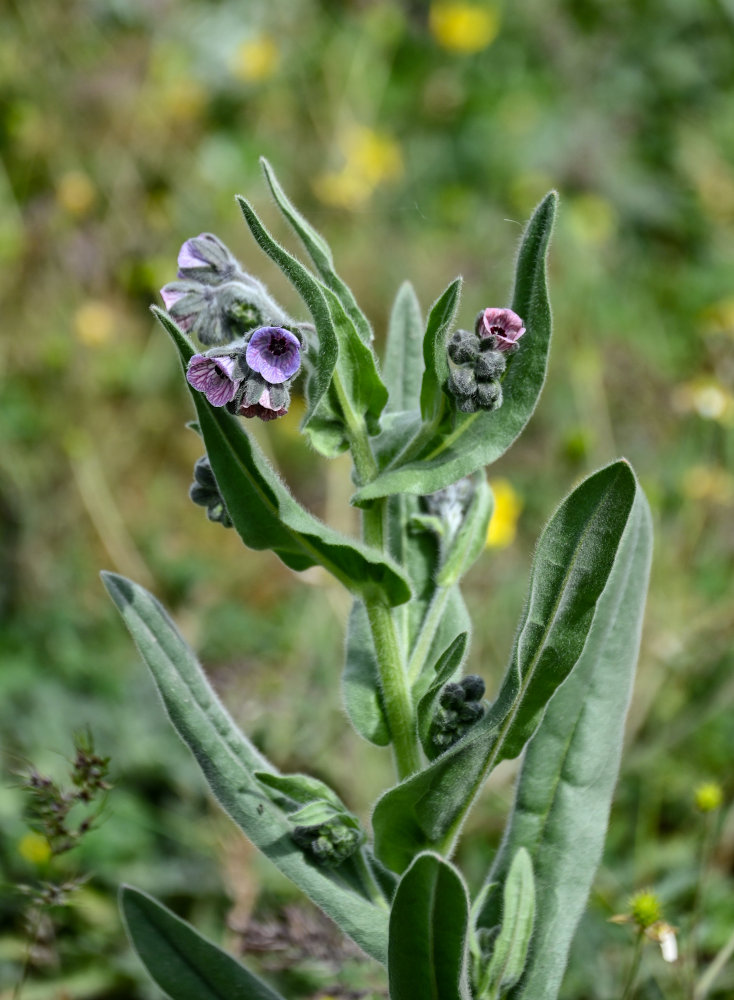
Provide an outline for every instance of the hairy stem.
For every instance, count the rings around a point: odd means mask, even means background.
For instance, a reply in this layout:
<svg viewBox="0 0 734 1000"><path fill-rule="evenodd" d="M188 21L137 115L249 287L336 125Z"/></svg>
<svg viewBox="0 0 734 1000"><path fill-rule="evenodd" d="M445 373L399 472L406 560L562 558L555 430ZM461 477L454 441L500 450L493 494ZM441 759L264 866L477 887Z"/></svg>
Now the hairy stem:
<svg viewBox="0 0 734 1000"><path fill-rule="evenodd" d="M421 766L421 760L412 702L401 655L400 646L393 618L390 609L380 602L368 601L366 607L377 658L384 706L391 738L398 777L402 779L419 770Z"/></svg>

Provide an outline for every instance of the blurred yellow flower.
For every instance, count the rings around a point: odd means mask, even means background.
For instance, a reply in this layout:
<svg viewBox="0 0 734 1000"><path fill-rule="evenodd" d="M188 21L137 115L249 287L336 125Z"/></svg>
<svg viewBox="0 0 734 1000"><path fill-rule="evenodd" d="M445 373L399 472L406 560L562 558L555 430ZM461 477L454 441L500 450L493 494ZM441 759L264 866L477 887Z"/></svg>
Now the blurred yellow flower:
<svg viewBox="0 0 734 1000"><path fill-rule="evenodd" d="M431 4L429 14L429 28L436 41L444 48L455 53L470 54L479 52L491 44L498 34L500 19L498 9L492 5L471 3L443 2Z"/></svg>
<svg viewBox="0 0 734 1000"><path fill-rule="evenodd" d="M715 811L719 809L723 802L723 792L721 787L718 783L712 782L707 782L700 785L695 789L694 796L695 805L698 810L705 813Z"/></svg>
<svg viewBox="0 0 734 1000"><path fill-rule="evenodd" d="M660 920L662 915L659 899L653 891L648 889L637 892L629 901L629 914L633 922L643 929L647 929Z"/></svg>
<svg viewBox="0 0 734 1000"><path fill-rule="evenodd" d="M46 864L51 859L51 848L46 838L40 834L34 832L30 832L22 837L18 844L18 852L25 860L33 864L41 866Z"/></svg>
<svg viewBox="0 0 734 1000"><path fill-rule="evenodd" d="M251 39L241 42L236 49L230 65L232 74L239 80L255 83L265 81L273 76L280 62L280 55L278 47L273 38L265 34L261 34Z"/></svg>
<svg viewBox="0 0 734 1000"><path fill-rule="evenodd" d="M570 229L579 242L594 246L599 246L609 241L615 234L617 227L617 214L613 205L606 199L594 193L587 193L579 195L566 204L566 209L568 224Z"/></svg>
<svg viewBox="0 0 734 1000"><path fill-rule="evenodd" d="M79 170L71 170L62 175L56 186L56 200L60 207L71 215L78 216L83 216L91 209L96 199L96 189L87 174Z"/></svg>
<svg viewBox="0 0 734 1000"><path fill-rule="evenodd" d="M517 522L523 506L522 500L507 480L499 479L490 483L494 498L494 509L488 528L486 543L487 547L500 548L509 546L513 542L516 535Z"/></svg>
<svg viewBox="0 0 734 1000"><path fill-rule="evenodd" d="M705 333L724 333L734 337L734 296L730 296L713 303L701 312L701 318Z"/></svg>
<svg viewBox="0 0 734 1000"><path fill-rule="evenodd" d="M167 117L178 123L194 121L200 118L207 102L207 94L202 85L190 76L182 76L172 81L165 86L161 94L162 109Z"/></svg>
<svg viewBox="0 0 734 1000"><path fill-rule="evenodd" d="M691 500L709 500L724 505L730 505L734 500L734 477L723 469L715 466L695 465L686 470L682 482L683 493Z"/></svg>
<svg viewBox="0 0 734 1000"><path fill-rule="evenodd" d="M319 199L326 204L348 209L358 208L368 200L379 185L397 178L403 173L403 162L401 150L396 141L389 136L364 126L355 125L345 131L338 143L345 164L338 170L327 171L316 177L313 183L314 192Z"/></svg>
<svg viewBox="0 0 734 1000"><path fill-rule="evenodd" d="M77 339L86 346L93 347L99 346L107 342L111 339L116 323L116 316L114 310L105 302L98 300L89 300L79 307L74 314L73 321L74 329Z"/></svg>

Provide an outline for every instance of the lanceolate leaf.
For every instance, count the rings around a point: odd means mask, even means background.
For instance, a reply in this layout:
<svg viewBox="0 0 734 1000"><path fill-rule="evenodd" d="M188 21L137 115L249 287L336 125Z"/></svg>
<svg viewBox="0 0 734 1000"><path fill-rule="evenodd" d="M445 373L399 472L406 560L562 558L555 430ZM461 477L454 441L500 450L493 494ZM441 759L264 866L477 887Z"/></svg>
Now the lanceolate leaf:
<svg viewBox="0 0 734 1000"><path fill-rule="evenodd" d="M232 957L201 936L197 931L147 894L123 885L120 895L120 903L129 936L141 960L152 978L172 1000L282 1000L281 996Z"/></svg>
<svg viewBox="0 0 734 1000"><path fill-rule="evenodd" d="M423 343L423 356L425 368L421 385L420 402L421 411L424 421L436 423L440 417L444 402L442 387L449 374L449 368L446 350L447 337L458 308L462 285L462 278L457 278L451 283L443 294L434 304L429 315ZM426 494L434 490L428 489L389 492L412 492ZM452 482L461 477L461 473L446 483ZM375 496L383 495L376 492Z"/></svg>
<svg viewBox="0 0 734 1000"><path fill-rule="evenodd" d="M360 309L350 289L335 272L332 254L327 242L310 224L289 200L279 183L271 166L265 158L260 159L269 186L279 208L300 238L313 262L323 282L335 293L364 343L368 344L372 343L373 335L369 322Z"/></svg>
<svg viewBox="0 0 734 1000"><path fill-rule="evenodd" d="M427 849L450 850L469 807L487 775L501 760L517 756L537 727L548 702L579 659L595 618L597 605L612 572L638 489L632 469L623 460L604 468L584 481L562 504L542 534L535 556L527 602L521 619L507 673L492 707L467 735L424 770L389 791L379 800L373 816L376 852L383 862L398 872L403 871L418 851Z"/></svg>
<svg viewBox="0 0 734 1000"><path fill-rule="evenodd" d="M203 394L192 388L191 392L211 466L233 522L245 545L254 549L271 549L292 569L303 570L315 565L322 565L356 595L381 594L389 604L401 603L410 597L410 587L396 566L381 553L343 536L321 522L298 504L274 472L254 440L244 429L238 420L223 409L211 406ZM156 316L174 341L185 369L193 350L188 340L166 313L155 309Z"/></svg>
<svg viewBox="0 0 734 1000"><path fill-rule="evenodd" d="M389 392L388 411L393 412L418 410L420 405L420 392L424 365L422 349L423 324L419 302L412 285L406 281L400 287L392 309L388 330L383 377Z"/></svg>
<svg viewBox="0 0 734 1000"><path fill-rule="evenodd" d="M488 880L500 885L489 895L477 923L490 928L500 920L501 885L506 879L510 862L518 848L528 849L536 874L536 925L523 978L510 995L515 1000L554 1000L558 993L574 931L583 912L602 853L612 796L618 772L626 716L638 653L651 554L652 530L648 506L639 490L609 582L601 598L588 639L575 670L553 698L542 722L529 744L518 781L514 809Z"/></svg>
<svg viewBox="0 0 734 1000"><path fill-rule="evenodd" d="M274 803L254 774L275 770L238 729L212 689L194 655L159 602L143 588L115 574L105 573L102 578L154 679L174 727L195 756L216 798L250 840L289 878L348 933L368 954L385 963L387 950L387 911L369 901L352 858L335 868L324 868L307 859L291 838L292 827L285 812Z"/></svg>
<svg viewBox="0 0 734 1000"><path fill-rule="evenodd" d="M378 746L389 746L390 734L382 702L379 679L379 670L365 605L360 601L355 601L351 610L347 630L346 659L342 682L345 707L355 730L367 741Z"/></svg>
<svg viewBox="0 0 734 1000"><path fill-rule="evenodd" d="M351 410L358 419L364 419L371 433L377 433L380 415L387 400L387 391L381 381L372 349L360 337L338 296L273 239L246 200L238 195L237 200L252 234L259 246L277 264L299 293L311 312L317 332L319 342L314 374L307 384L308 410L302 426L306 429L321 400L331 388L336 373L340 385L334 385L348 431L351 417L347 410Z"/></svg>
<svg viewBox="0 0 734 1000"><path fill-rule="evenodd" d="M360 505L370 499L399 492L426 494L439 489L497 460L509 447L525 426L533 413L545 379L551 332L551 316L546 277L546 256L556 209L557 195L552 191L537 207L525 232L517 261L512 309L523 318L527 333L520 340L518 350L510 359L503 382L504 403L499 410L492 412L481 411L465 415L457 414L454 427L424 440L417 439L420 446L416 451L415 442L372 481L355 493L354 502ZM438 377L426 370L422 408L430 405L432 413L439 404L437 393ZM431 371L435 373L445 353L445 342L435 337Z"/></svg>
<svg viewBox="0 0 734 1000"><path fill-rule="evenodd" d="M502 995L519 980L526 964L535 915L535 889L532 862L526 848L520 847L514 855L504 885L500 928L483 980L490 988L489 996ZM480 988L479 996L485 995Z"/></svg>
<svg viewBox="0 0 734 1000"><path fill-rule="evenodd" d="M390 1000L472 1000L468 982L467 955L468 899L463 881L455 868L438 856L426 852L416 859L399 883L391 908L388 967Z"/></svg>

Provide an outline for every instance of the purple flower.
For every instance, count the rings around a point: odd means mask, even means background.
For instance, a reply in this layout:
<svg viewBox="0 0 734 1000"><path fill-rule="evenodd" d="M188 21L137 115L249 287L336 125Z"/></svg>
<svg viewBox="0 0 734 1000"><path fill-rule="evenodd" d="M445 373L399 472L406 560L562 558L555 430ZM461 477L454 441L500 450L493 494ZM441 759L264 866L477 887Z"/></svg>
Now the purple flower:
<svg viewBox="0 0 734 1000"><path fill-rule="evenodd" d="M230 280L240 272L239 264L226 246L215 235L208 233L203 233L184 242L178 256L178 278L196 279L206 284L216 284Z"/></svg>
<svg viewBox="0 0 734 1000"><path fill-rule="evenodd" d="M165 286L160 290L160 294L166 309L169 313L173 305L186 295L187 291L180 287L176 287L174 283Z"/></svg>
<svg viewBox="0 0 734 1000"><path fill-rule="evenodd" d="M280 327L263 327L254 331L247 345L246 352L246 361L250 368L261 375L268 382L275 385L285 382L297 372L300 366L300 344L298 338L290 331Z"/></svg>
<svg viewBox="0 0 734 1000"><path fill-rule="evenodd" d="M190 360L187 371L187 380L197 390L204 393L209 402L214 406L223 406L234 399L242 379L236 376L237 362L235 358L227 355L212 357L201 354L195 354Z"/></svg>
<svg viewBox="0 0 734 1000"><path fill-rule="evenodd" d="M510 309L486 308L477 327L481 338L492 337L496 339L497 350L504 351L510 351L526 331L523 325L523 320Z"/></svg>

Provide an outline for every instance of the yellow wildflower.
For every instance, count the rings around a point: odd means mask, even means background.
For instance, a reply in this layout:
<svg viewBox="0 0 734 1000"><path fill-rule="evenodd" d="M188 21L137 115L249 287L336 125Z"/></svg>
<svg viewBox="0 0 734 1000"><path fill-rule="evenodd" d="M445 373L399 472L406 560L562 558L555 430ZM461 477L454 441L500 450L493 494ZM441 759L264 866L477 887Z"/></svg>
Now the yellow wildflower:
<svg viewBox="0 0 734 1000"><path fill-rule="evenodd" d="M79 170L71 170L62 175L56 187L56 198L59 206L71 215L80 216L87 214L94 204L96 197L96 189L87 174Z"/></svg>
<svg viewBox="0 0 734 1000"><path fill-rule="evenodd" d="M354 125L343 133L338 143L344 162L340 169L322 173L313 182L314 192L322 202L339 208L355 209L366 203L380 184L396 179L403 173L403 162L401 150L396 141L387 135L361 125Z"/></svg>
<svg viewBox="0 0 734 1000"><path fill-rule="evenodd" d="M633 922L644 931L661 920L661 909L659 900L656 894L650 890L642 890L633 895L629 902L629 914Z"/></svg>
<svg viewBox="0 0 734 1000"><path fill-rule="evenodd" d="M429 14L429 28L436 41L448 51L464 54L470 54L478 52L490 45L497 36L500 22L499 11L493 5L453 2L431 3Z"/></svg>
<svg viewBox="0 0 734 1000"><path fill-rule="evenodd" d="M499 479L490 483L494 497L494 508L488 529L486 543L487 547L501 548L509 546L515 539L517 522L523 505L521 499L507 480Z"/></svg>
<svg viewBox="0 0 734 1000"><path fill-rule="evenodd" d="M111 339L116 323L116 318L114 310L104 302L97 300L89 300L77 309L73 318L74 328L77 339L86 346L93 347L99 346L107 342Z"/></svg>
<svg viewBox="0 0 734 1000"><path fill-rule="evenodd" d="M30 832L22 837L18 844L18 852L25 860L35 865L42 866L46 864L51 858L51 848L46 837L34 832Z"/></svg>
<svg viewBox="0 0 734 1000"><path fill-rule="evenodd" d="M696 807L701 813L713 812L717 810L721 807L723 800L723 792L721 787L718 783L712 782L707 782L698 786L695 790L694 797Z"/></svg>
<svg viewBox="0 0 734 1000"><path fill-rule="evenodd" d="M265 34L261 34L251 39L241 42L235 51L231 64L231 71L237 79L250 83L259 83L272 77L276 71L280 61L280 53L277 45L273 38Z"/></svg>

